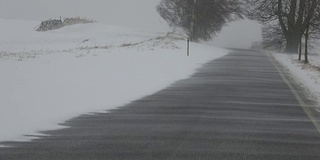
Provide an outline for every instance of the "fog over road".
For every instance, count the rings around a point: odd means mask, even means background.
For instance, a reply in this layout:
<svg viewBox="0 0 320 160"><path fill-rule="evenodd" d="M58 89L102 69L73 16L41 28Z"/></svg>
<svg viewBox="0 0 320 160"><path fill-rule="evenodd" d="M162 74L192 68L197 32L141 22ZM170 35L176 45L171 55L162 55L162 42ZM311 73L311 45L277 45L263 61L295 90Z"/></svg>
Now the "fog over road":
<svg viewBox="0 0 320 160"><path fill-rule="evenodd" d="M165 32L172 30L156 11L156 7L161 0L96 0L22 0L0 0L0 18L10 19L33 20L39 21L44 20L58 18L62 15L62 18L67 17L80 16L96 20L100 23L125 27L148 31ZM222 47L250 48L253 42L262 40L261 32L261 25L257 22L245 19L229 23L208 43Z"/></svg>
<svg viewBox="0 0 320 160"><path fill-rule="evenodd" d="M159 92L136 101L108 113L102 113L94 115L84 115L64 123L71 128L47 132L50 136L29 142L5 143L15 147L9 148L0 148L0 160L26 160L41 159L52 160L57 159L61 160L116 159L140 160L145 159L179 159L183 160L192 159L208 159L227 160L231 159L262 160L286 160L301 159L316 160L320 159L320 134L303 109L295 96L268 57L266 53L244 50L235 50L228 55L205 64L198 72L188 79L182 80Z"/></svg>

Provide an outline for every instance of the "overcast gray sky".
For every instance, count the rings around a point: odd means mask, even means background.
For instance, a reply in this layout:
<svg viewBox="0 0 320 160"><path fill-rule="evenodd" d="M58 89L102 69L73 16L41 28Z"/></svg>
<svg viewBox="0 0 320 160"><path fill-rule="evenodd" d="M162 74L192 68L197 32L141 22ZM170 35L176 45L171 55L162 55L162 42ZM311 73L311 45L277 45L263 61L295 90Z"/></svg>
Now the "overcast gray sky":
<svg viewBox="0 0 320 160"><path fill-rule="evenodd" d="M73 16L78 16L90 18L94 19L100 22L131 27L136 28L149 29L147 28L156 29L161 29L167 26L161 19L156 12L155 7L159 0L0 0L0 16L4 18L27 19L39 20L43 20L51 18L55 18Z"/></svg>
<svg viewBox="0 0 320 160"><path fill-rule="evenodd" d="M168 28L165 22L157 13L155 8L160 0L0 0L0 17L8 19L18 19L43 20L51 18L78 16L94 19L102 23L117 25L146 30L161 31L167 30ZM214 40L214 43L221 46L230 45L243 48L249 46L252 42L260 38L260 27L255 23L247 21L241 21L243 22L232 23L227 27L223 29L219 37Z"/></svg>

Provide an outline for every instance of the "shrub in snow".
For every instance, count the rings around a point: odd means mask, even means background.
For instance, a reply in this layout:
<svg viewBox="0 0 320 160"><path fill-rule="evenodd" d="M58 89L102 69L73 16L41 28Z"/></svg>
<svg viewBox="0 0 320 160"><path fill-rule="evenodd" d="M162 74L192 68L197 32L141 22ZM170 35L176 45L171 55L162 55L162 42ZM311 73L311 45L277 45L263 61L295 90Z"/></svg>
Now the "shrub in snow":
<svg viewBox="0 0 320 160"><path fill-rule="evenodd" d="M74 18L65 18L63 22L63 23L66 27L66 25L83 24L92 23L96 23L96 21L84 18L76 17L72 17Z"/></svg>
<svg viewBox="0 0 320 160"><path fill-rule="evenodd" d="M74 18L65 18L62 22L61 18L59 19L55 19L51 20L51 19L44 21L41 22L41 23L36 30L37 31L45 31L57 29L61 28L68 25L80 24L95 23L96 23L96 21L84 18L76 17L72 17Z"/></svg>
<svg viewBox="0 0 320 160"><path fill-rule="evenodd" d="M46 21L42 21L37 30L38 31L45 31L49 30L58 29L64 26L63 25L61 18L60 20L56 19L50 20L52 19Z"/></svg>

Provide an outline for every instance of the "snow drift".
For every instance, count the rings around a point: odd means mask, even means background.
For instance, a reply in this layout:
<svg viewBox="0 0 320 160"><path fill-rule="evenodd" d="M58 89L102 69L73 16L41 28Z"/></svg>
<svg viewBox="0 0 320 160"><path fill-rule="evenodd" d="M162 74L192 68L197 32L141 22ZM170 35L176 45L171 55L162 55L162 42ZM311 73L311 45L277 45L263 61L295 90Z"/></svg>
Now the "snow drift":
<svg viewBox="0 0 320 160"><path fill-rule="evenodd" d="M126 104L142 97L156 92L168 86L178 80L187 78L195 72L197 68L208 61L225 55L229 51L199 44L191 43L191 56L186 57L186 44L181 36L164 33L143 32L119 27L100 24L90 24L70 26L57 30L46 32L36 32L32 29L39 22L8 20L0 20L0 69L0 98L0 124L1 128L0 135L0 141L23 141L32 139L32 137L23 135L36 135L39 131L63 128L59 124L73 117L92 112L104 112Z"/></svg>

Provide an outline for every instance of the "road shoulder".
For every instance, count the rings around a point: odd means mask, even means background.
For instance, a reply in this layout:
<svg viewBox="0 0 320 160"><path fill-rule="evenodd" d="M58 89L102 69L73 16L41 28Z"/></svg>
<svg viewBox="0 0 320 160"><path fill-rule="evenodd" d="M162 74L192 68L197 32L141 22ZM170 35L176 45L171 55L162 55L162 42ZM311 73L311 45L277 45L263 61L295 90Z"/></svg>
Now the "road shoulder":
<svg viewBox="0 0 320 160"><path fill-rule="evenodd" d="M267 56L272 63L279 72L279 73L290 89L303 109L317 129L320 134L320 111L318 106L318 102L312 94L310 90L301 83L295 79L294 75L290 72L288 68L287 68L277 60L276 59L271 53L267 53Z"/></svg>

